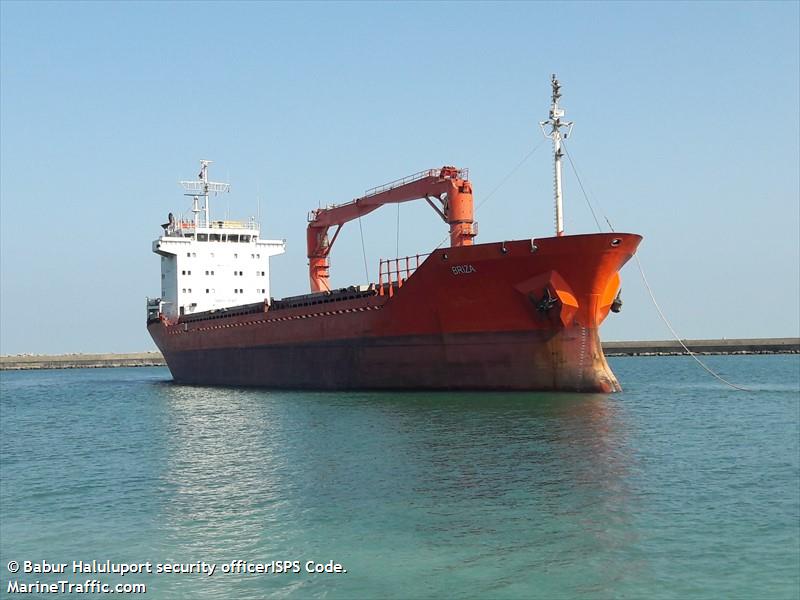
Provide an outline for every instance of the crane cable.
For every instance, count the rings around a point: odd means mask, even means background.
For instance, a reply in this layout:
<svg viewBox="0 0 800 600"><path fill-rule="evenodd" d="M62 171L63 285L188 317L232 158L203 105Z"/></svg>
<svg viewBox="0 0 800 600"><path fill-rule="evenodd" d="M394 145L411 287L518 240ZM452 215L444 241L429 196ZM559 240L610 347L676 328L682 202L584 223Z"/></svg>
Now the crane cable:
<svg viewBox="0 0 800 600"><path fill-rule="evenodd" d="M510 179L537 150L545 144L547 140L545 139L530 150L503 178L481 201L475 208L475 212L484 204ZM434 250L438 249L444 243L449 239L449 235L437 244Z"/></svg>
<svg viewBox="0 0 800 600"><path fill-rule="evenodd" d="M726 385L736 390L748 392L752 392L753 390L731 383L714 371L698 358L696 354L688 348L672 326L658 303L646 277L640 260L637 254L633 255L646 289L661 319L672 334L674 338L686 352L690 356L706 371L714 377ZM586 192L578 174L577 170L565 144L564 145L567 156L575 174L582 192L597 224L599 230L600 227ZM615 231L607 216L598 202L598 209L605 220L608 224L612 232Z"/></svg>
<svg viewBox="0 0 800 600"><path fill-rule="evenodd" d="M397 209L396 232L396 252L395 257L399 259L399 246L400 224L400 204L398 201L397 205Z"/></svg>
<svg viewBox="0 0 800 600"><path fill-rule="evenodd" d="M363 257L366 277L366 281L369 282L370 280L367 259L365 250L365 246L363 230L361 219L361 217L359 214L358 220L361 238L362 253Z"/></svg>

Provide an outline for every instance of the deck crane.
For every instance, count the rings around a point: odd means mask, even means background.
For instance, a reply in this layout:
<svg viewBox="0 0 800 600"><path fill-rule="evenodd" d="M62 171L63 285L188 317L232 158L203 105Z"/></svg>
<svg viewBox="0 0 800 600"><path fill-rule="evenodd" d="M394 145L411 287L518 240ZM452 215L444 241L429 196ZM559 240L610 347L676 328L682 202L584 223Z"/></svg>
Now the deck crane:
<svg viewBox="0 0 800 600"><path fill-rule="evenodd" d="M476 234L473 216L473 200L472 187L468 178L468 171L451 166L445 166L439 169L426 170L369 190L364 195L349 202L317 209L310 212L307 233L310 284L312 292L330 291L329 276L329 253L344 224L369 213L383 205L425 199L428 203L450 227L450 246L470 246ZM333 237L328 236L329 228L336 226Z"/></svg>

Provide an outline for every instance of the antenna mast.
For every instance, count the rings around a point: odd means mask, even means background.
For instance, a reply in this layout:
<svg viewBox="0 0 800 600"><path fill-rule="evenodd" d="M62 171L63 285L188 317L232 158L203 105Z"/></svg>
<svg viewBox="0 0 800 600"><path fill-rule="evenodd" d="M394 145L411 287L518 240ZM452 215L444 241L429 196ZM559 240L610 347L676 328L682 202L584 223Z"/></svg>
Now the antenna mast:
<svg viewBox="0 0 800 600"><path fill-rule="evenodd" d="M209 228L211 222L209 210L209 192L217 193L230 191L230 184L226 183L212 182L208 180L208 165L214 161L208 160L201 160L201 170L198 176L199 180L191 181L181 181L180 183L188 193L185 195L194 197L192 213L194 213L195 228L199 227L199 212L204 212L204 227ZM198 205L200 195L204 196L204 208L200 209Z"/></svg>
<svg viewBox="0 0 800 600"><path fill-rule="evenodd" d="M561 140L567 138L572 132L573 122L560 119L565 115L565 111L558 103L561 96L560 89L560 84L554 73L551 77L552 91L552 102L548 121L540 121L540 126L545 137L553 140L554 156L554 179L556 236L562 236L564 231L563 222L562 189L561 159L563 155L561 148ZM567 128L562 139L561 127ZM545 126L550 126L550 132L545 131Z"/></svg>

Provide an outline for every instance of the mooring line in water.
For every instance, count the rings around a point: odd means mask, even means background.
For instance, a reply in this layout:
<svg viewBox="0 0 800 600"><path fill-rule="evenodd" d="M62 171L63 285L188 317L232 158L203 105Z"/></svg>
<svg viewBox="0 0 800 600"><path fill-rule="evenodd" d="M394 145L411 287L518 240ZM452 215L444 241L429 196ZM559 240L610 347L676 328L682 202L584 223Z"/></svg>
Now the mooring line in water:
<svg viewBox="0 0 800 600"><path fill-rule="evenodd" d="M731 383L710 368L696 356L696 354L687 347L673 328L660 307L649 284L638 256L634 254L635 259L644 283L654 305L662 320L671 332L675 339L692 358L705 370L715 378L732 388L739 391L752 392L753 390Z"/></svg>
<svg viewBox="0 0 800 600"><path fill-rule="evenodd" d="M669 322L659 305L649 284L638 256L633 254L646 288L656 309L662 320L671 332L675 339L690 356L705 370L715 378L734 389L741 391L752 392L752 390L732 383L726 380L710 368L697 357L695 353L686 346ZM594 218L599 230L601 230L600 226L587 193L584 187L574 163L564 142L563 146L585 199ZM599 211L609 226L612 232L615 230L609 219L603 210L598 200L597 202Z"/></svg>

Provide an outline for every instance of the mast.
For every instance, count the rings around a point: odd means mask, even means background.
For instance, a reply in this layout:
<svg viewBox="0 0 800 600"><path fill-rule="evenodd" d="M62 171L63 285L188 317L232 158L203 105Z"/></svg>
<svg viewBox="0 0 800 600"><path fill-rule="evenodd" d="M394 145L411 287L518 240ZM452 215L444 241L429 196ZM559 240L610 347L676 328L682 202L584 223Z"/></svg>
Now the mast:
<svg viewBox="0 0 800 600"><path fill-rule="evenodd" d="M552 101L548 120L539 122L543 135L553 141L554 157L554 182L555 204L555 223L557 236L562 236L564 232L563 219L561 159L563 155L560 142L571 134L573 122L561 119L565 114L565 110L558 105L561 96L560 89L560 84L554 73L551 77L552 93ZM561 128L568 128L562 137ZM545 131L545 125L551 128L549 132Z"/></svg>
<svg viewBox="0 0 800 600"><path fill-rule="evenodd" d="M201 169L199 176L203 186L204 205L205 227L209 227L210 225L208 182L208 165L213 161L205 160L201 160Z"/></svg>
<svg viewBox="0 0 800 600"><path fill-rule="evenodd" d="M198 176L199 180L191 181L181 181L180 183L188 193L184 195L193 196L193 202L194 224L196 229L199 225L199 212L204 212L204 222L203 227L209 228L211 222L209 210L209 192L230 192L230 183L213 182L208 180L208 167L213 161L204 159L200 160L201 166L201 170ZM203 209L199 209L199 195L204 197Z"/></svg>

